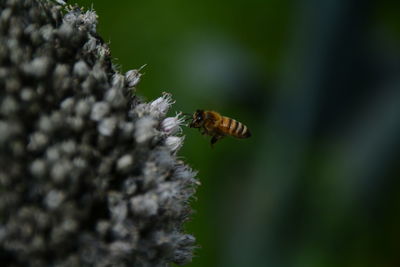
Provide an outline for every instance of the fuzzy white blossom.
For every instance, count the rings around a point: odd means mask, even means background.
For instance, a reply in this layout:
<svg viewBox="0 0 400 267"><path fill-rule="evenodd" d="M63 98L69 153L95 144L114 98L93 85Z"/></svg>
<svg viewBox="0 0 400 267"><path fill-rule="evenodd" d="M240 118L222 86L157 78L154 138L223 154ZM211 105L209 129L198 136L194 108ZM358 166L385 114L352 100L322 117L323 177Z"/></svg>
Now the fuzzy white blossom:
<svg viewBox="0 0 400 267"><path fill-rule="evenodd" d="M161 130L168 135L173 135L177 133L182 131L182 128L180 127L184 122L184 118L182 117L182 113L179 113L175 115L177 116L172 117L168 117L164 119L161 123Z"/></svg>
<svg viewBox="0 0 400 267"><path fill-rule="evenodd" d="M176 102L172 100L171 94L164 92L163 92L162 96L156 99L149 104L149 111L152 113L156 114L156 116L160 117L164 117L168 111L171 106Z"/></svg>
<svg viewBox="0 0 400 267"><path fill-rule="evenodd" d="M138 70L129 70L125 75L125 77L127 81L129 87L134 87L139 83L141 75Z"/></svg>
<svg viewBox="0 0 400 267"><path fill-rule="evenodd" d="M169 136L165 139L165 143L168 148L172 151L175 152L181 148L183 144L184 138L185 137Z"/></svg>
<svg viewBox="0 0 400 267"><path fill-rule="evenodd" d="M149 116L141 118L137 122L137 128L136 126L134 135L136 139L139 144L143 143L149 140L153 137L155 136L156 132L154 127L155 127L157 123L156 120Z"/></svg>
<svg viewBox="0 0 400 267"><path fill-rule="evenodd" d="M126 81L128 85L128 87L132 88L137 86L136 85L140 82L141 76L143 75L140 71L147 65L144 65L138 69L130 70L125 74Z"/></svg>

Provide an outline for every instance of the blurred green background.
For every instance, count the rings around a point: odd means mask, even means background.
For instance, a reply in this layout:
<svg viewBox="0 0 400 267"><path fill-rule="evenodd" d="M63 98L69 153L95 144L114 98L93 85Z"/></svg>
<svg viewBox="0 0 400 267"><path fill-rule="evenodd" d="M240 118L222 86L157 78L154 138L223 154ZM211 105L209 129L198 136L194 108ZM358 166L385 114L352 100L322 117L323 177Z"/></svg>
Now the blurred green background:
<svg viewBox="0 0 400 267"><path fill-rule="evenodd" d="M254 135L248 140L223 139L212 150L208 140L193 129L183 129L186 136L185 145L179 154L197 171L202 184L192 205L196 212L186 226L187 231L195 235L200 246L190 266L227 266L231 267L258 266L328 267L333 266L400 266L400 56L400 1L315 0L181 1L142 1L76 0L68 2L95 9L99 16L98 30L105 41L110 43L112 55L121 72L147 65L137 92L149 101L156 98L164 91L170 92L176 101L171 116L175 111L192 112L198 108L215 110L246 123Z"/></svg>

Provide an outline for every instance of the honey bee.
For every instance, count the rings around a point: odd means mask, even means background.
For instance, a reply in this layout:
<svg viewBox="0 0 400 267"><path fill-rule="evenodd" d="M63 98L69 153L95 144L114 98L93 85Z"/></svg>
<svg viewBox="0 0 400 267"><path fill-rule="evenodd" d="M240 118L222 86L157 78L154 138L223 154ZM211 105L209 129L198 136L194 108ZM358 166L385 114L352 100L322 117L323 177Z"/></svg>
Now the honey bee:
<svg viewBox="0 0 400 267"><path fill-rule="evenodd" d="M213 111L201 110L197 110L192 116L192 120L188 127L193 128L199 128L203 135L205 134L212 136L211 141L212 147L217 141L226 136L232 136L238 138L247 138L251 136L251 134L247 126L231 118L221 115L217 112Z"/></svg>

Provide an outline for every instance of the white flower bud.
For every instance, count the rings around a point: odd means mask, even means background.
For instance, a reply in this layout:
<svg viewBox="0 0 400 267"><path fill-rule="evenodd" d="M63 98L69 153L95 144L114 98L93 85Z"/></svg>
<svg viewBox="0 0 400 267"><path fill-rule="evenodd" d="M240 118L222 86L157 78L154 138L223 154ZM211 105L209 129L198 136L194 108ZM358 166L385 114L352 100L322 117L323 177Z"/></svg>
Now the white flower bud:
<svg viewBox="0 0 400 267"><path fill-rule="evenodd" d="M128 85L128 87L134 87L139 83L140 79L140 78L142 74L137 71L139 70L129 70L125 75L126 80Z"/></svg>
<svg viewBox="0 0 400 267"><path fill-rule="evenodd" d="M129 88L130 87L135 87L140 81L140 79L142 75L140 72L146 65L144 65L138 69L131 70L127 72L126 71L125 77Z"/></svg>
<svg viewBox="0 0 400 267"><path fill-rule="evenodd" d="M62 0L55 0L57 4L62 5L66 5L66 2Z"/></svg>
<svg viewBox="0 0 400 267"><path fill-rule="evenodd" d="M166 93L164 92L162 96L156 99L152 102L150 104L150 112L157 117L160 117L165 116L165 115L168 111L171 105L175 103L176 102L172 100L171 95L172 94Z"/></svg>
<svg viewBox="0 0 400 267"><path fill-rule="evenodd" d="M96 102L93 106L91 112L91 116L90 116L92 120L98 121L105 117L110 111L110 107L108 103L104 102Z"/></svg>
<svg viewBox="0 0 400 267"><path fill-rule="evenodd" d="M182 131L180 125L183 124L184 120L185 119L181 118L180 119L181 113L179 113L174 117L169 117L164 119L161 123L161 130L168 135L172 135Z"/></svg>
<svg viewBox="0 0 400 267"><path fill-rule="evenodd" d="M173 152L175 152L180 149L183 144L184 137L170 136L168 137L167 137L165 141L165 145Z"/></svg>
<svg viewBox="0 0 400 267"><path fill-rule="evenodd" d="M197 184L199 184L201 183L197 180L195 178L197 174L197 171L195 171L186 165L177 165L175 169L174 175L174 179L187 181L188 182L193 182Z"/></svg>
<svg viewBox="0 0 400 267"><path fill-rule="evenodd" d="M124 171L129 170L133 163L133 159L132 155L128 154L126 154L124 155L118 159L117 164L117 170Z"/></svg>
<svg viewBox="0 0 400 267"><path fill-rule="evenodd" d="M112 80L112 85L114 88L121 89L125 86L125 77L122 75L117 73L113 75Z"/></svg>
<svg viewBox="0 0 400 267"><path fill-rule="evenodd" d="M97 21L98 18L97 13L92 10L90 10L88 11L82 15L81 14L81 18L84 24L85 24L93 31L97 30L96 29Z"/></svg>
<svg viewBox="0 0 400 267"><path fill-rule="evenodd" d="M145 195L140 195L135 197L130 200L131 208L132 212L137 215L148 216L153 216L157 214L159 207L157 201L157 196L154 194L143 194Z"/></svg>
<svg viewBox="0 0 400 267"><path fill-rule="evenodd" d="M144 143L151 139L154 135L154 126L156 125L156 121L153 118L149 117L144 117L139 120L138 120L136 124L136 128L134 134L135 138L138 143Z"/></svg>

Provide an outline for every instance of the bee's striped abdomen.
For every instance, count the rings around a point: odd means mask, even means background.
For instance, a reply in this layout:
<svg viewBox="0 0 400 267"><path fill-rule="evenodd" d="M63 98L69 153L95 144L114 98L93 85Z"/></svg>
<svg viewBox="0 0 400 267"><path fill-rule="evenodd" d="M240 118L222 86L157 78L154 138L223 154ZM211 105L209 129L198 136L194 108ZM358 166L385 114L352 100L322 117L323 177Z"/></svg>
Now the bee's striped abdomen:
<svg viewBox="0 0 400 267"><path fill-rule="evenodd" d="M228 117L223 116L221 120L220 128L221 130L224 134L233 136L239 138L247 138L251 136L250 132L247 127L246 125L242 124L242 123Z"/></svg>

